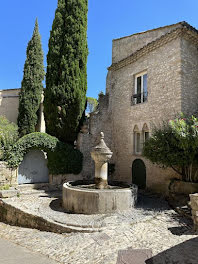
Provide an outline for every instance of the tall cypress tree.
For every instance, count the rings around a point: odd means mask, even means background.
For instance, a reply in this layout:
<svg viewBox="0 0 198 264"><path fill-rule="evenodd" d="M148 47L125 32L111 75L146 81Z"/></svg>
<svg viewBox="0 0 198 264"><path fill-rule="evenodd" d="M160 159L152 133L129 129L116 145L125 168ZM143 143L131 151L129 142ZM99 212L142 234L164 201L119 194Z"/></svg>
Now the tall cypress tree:
<svg viewBox="0 0 198 264"><path fill-rule="evenodd" d="M44 110L46 125L46 132L56 137L65 142L73 142L76 138L80 121L85 110L87 83L87 58L88 54L87 41L87 22L88 0L58 0L58 6L56 10L49 41L49 51L47 57L47 64L46 85L44 103Z"/></svg>
<svg viewBox="0 0 198 264"><path fill-rule="evenodd" d="M38 119L37 112L39 108L41 100L41 97L43 89L43 82L45 74L44 70L43 59L43 54L41 42L41 38L39 32L38 22L36 18L36 20L33 35L31 39L28 44L26 52L26 60L24 66L24 71L20 94L19 95L19 109L18 122L19 132L20 136L33 132L35 132L35 127L37 123Z"/></svg>

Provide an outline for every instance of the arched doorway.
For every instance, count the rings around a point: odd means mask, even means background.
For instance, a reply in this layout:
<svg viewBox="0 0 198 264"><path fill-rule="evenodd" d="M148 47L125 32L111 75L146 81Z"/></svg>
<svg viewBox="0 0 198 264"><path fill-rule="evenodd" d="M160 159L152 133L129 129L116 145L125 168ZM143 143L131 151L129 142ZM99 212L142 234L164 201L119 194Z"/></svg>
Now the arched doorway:
<svg viewBox="0 0 198 264"><path fill-rule="evenodd" d="M141 159L135 159L132 165L132 183L136 184L140 189L145 189L146 187L146 167L144 163Z"/></svg>
<svg viewBox="0 0 198 264"><path fill-rule="evenodd" d="M22 184L39 183L44 183L49 182L48 170L47 165L47 160L44 153L42 151L38 150L31 150L25 155L23 160L19 166L18 173L18 184Z"/></svg>

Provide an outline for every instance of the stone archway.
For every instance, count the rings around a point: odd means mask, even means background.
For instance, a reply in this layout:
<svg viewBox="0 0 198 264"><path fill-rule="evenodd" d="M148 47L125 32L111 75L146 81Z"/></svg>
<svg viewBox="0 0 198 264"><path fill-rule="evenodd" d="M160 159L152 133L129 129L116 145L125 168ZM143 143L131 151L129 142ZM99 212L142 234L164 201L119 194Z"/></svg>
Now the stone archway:
<svg viewBox="0 0 198 264"><path fill-rule="evenodd" d="M146 167L144 163L141 159L136 159L133 161L132 168L132 183L137 185L140 189L145 189L146 187Z"/></svg>
<svg viewBox="0 0 198 264"><path fill-rule="evenodd" d="M40 150L31 150L25 155L23 160L19 166L18 173L18 184L23 184L40 183L44 183L49 182L48 170L47 165L47 160L44 153Z"/></svg>

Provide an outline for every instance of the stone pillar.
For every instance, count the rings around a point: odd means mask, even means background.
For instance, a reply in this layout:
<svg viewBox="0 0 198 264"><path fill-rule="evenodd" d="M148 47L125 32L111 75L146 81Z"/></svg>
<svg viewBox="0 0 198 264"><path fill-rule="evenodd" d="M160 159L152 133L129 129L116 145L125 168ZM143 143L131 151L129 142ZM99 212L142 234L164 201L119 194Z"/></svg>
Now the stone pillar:
<svg viewBox="0 0 198 264"><path fill-rule="evenodd" d="M100 137L100 143L92 150L91 155L92 158L95 162L95 180L96 188L101 189L103 189L107 187L108 183L108 178L107 180L108 172L108 161L112 156L113 153L110 150L106 145L104 141L104 134L105 133L101 132Z"/></svg>
<svg viewBox="0 0 198 264"><path fill-rule="evenodd" d="M107 163L103 163L105 164L98 162L100 163L95 163L95 182L96 186L100 189L102 188L106 188L108 184L107 177L108 168L108 164Z"/></svg>
<svg viewBox="0 0 198 264"><path fill-rule="evenodd" d="M194 225L195 232L196 231L198 231L198 193L194 193L196 194L190 194L190 201L192 216L193 221Z"/></svg>
<svg viewBox="0 0 198 264"><path fill-rule="evenodd" d="M42 132L45 133L45 127L44 112L43 113L44 108L43 104L44 98L44 94L42 93L41 101L39 109L39 115L38 122L36 127L36 131L38 132Z"/></svg>

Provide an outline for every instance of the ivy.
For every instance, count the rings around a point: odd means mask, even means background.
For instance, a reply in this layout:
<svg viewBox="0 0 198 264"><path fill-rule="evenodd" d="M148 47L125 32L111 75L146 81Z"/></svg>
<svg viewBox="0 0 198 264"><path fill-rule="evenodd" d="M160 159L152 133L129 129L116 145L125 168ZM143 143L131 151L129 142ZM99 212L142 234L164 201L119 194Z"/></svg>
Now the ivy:
<svg viewBox="0 0 198 264"><path fill-rule="evenodd" d="M69 173L78 174L82 171L82 163L83 157L82 153L78 150L74 149L71 145L64 143L60 141L55 137L51 136L46 133L35 132L24 136L17 141L13 146L9 156L7 160L8 166L11 168L17 168L22 161L26 153L33 149L37 149L42 150L47 153L48 159L48 164L47 164L50 174L65 174Z"/></svg>

